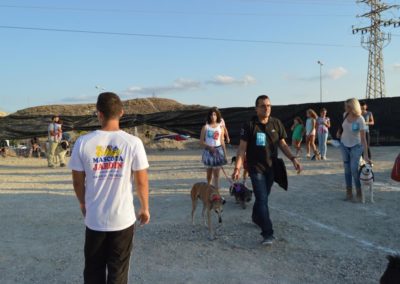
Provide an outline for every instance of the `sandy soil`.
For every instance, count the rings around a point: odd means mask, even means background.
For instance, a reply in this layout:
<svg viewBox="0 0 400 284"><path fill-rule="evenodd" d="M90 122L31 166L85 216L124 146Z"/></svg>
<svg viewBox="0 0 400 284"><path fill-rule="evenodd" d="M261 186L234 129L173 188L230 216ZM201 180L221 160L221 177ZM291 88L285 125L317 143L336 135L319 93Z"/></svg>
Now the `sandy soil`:
<svg viewBox="0 0 400 284"><path fill-rule="evenodd" d="M304 161L305 172L297 176L288 162L290 187L287 193L274 185L270 200L271 212L277 239L271 248L262 247L259 243L261 239L258 228L250 222L251 206L243 211L227 193L228 182L222 178L223 193L228 201L224 209L223 224L217 229L218 239L214 241L207 240L207 230L200 222L200 209L197 213L198 226L192 227L190 220L191 203L189 193L192 184L205 178L199 152L194 150L149 151L152 223L137 230L130 274L130 283L377 283L387 264L385 257L388 253L400 252L400 185L390 180L390 170L400 147L387 147L373 148L376 178L375 189L375 204L357 204L343 201L344 191L342 168L338 149L329 147L329 161ZM0 158L0 283L82 283L84 227L78 204L73 192L69 170L64 168L48 169L43 158ZM228 173L233 170L227 166Z"/></svg>

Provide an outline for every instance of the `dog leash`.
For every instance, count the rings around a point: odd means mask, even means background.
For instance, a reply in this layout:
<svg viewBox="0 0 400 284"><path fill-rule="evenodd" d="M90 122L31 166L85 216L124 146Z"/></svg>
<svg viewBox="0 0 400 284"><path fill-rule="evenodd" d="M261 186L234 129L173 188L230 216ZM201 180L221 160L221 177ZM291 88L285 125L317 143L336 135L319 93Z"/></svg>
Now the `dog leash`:
<svg viewBox="0 0 400 284"><path fill-rule="evenodd" d="M233 180L229 177L228 176L225 171L224 167L222 165L221 167L222 171L224 174L226 178L231 185L235 185L234 184Z"/></svg>

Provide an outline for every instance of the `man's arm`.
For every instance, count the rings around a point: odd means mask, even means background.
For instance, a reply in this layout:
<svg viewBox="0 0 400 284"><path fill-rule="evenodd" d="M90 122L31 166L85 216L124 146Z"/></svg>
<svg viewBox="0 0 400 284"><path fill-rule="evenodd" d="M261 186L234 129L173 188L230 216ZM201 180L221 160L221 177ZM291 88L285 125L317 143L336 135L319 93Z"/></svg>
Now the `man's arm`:
<svg viewBox="0 0 400 284"><path fill-rule="evenodd" d="M238 180L240 176L240 170L243 165L246 153L247 146L247 142L243 140L240 140L240 144L238 149L237 151L235 168L233 173L232 175L232 179L234 180Z"/></svg>
<svg viewBox="0 0 400 284"><path fill-rule="evenodd" d="M369 120L367 124L371 126L375 125L374 124L374 118L372 113L370 113L370 115Z"/></svg>
<svg viewBox="0 0 400 284"><path fill-rule="evenodd" d="M290 149L285 140L286 139L281 139L279 142L279 147L285 155L286 157L292 161L293 165L299 174L302 170L302 168L296 157L292 154Z"/></svg>
<svg viewBox="0 0 400 284"><path fill-rule="evenodd" d="M141 206L138 214L138 218L140 222L141 226L142 225L148 224L150 220L149 203L149 189L148 178L147 169L143 169L145 170L133 171L136 192Z"/></svg>
<svg viewBox="0 0 400 284"><path fill-rule="evenodd" d="M72 170L72 177L74 190L77 198L80 204L80 208L84 217L86 215L85 200L85 172Z"/></svg>

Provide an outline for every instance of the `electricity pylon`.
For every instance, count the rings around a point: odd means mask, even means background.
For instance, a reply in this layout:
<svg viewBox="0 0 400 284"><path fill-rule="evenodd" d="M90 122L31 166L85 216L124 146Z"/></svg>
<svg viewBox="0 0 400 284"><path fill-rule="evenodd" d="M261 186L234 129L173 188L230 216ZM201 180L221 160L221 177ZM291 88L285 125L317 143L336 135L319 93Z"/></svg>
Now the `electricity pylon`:
<svg viewBox="0 0 400 284"><path fill-rule="evenodd" d="M391 39L391 34L381 31L381 27L387 27L391 26L396 27L400 27L400 18L396 19L383 19L383 13L391 9L397 8L398 9L400 5L390 5L385 3L380 0L358 0L357 3L363 3L370 6L370 11L357 17L370 18L370 25L363 27L352 27L353 34L361 32L362 36L361 41L361 45L369 51L368 69L366 95L366 99L375 98L380 98L385 97L385 76L384 71L383 48L389 44Z"/></svg>

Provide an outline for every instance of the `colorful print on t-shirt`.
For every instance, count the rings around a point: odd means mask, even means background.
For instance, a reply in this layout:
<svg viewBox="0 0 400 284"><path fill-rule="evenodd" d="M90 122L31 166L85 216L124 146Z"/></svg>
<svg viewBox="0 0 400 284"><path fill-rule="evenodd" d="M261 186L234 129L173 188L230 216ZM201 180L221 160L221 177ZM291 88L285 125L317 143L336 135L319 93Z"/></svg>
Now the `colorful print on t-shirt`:
<svg viewBox="0 0 400 284"><path fill-rule="evenodd" d="M210 138L211 138L217 141L219 139L219 135L220 135L219 131L208 130L207 133L207 137Z"/></svg>
<svg viewBox="0 0 400 284"><path fill-rule="evenodd" d="M96 146L96 157L93 158L93 171L97 172L98 171L107 171L113 169L117 170L123 168L124 162L124 160L121 155L122 151L116 146L108 145L107 147L101 146Z"/></svg>
<svg viewBox="0 0 400 284"><path fill-rule="evenodd" d="M256 145L259 146L266 146L267 142L266 144L266 134L262 132L257 132L256 137Z"/></svg>

